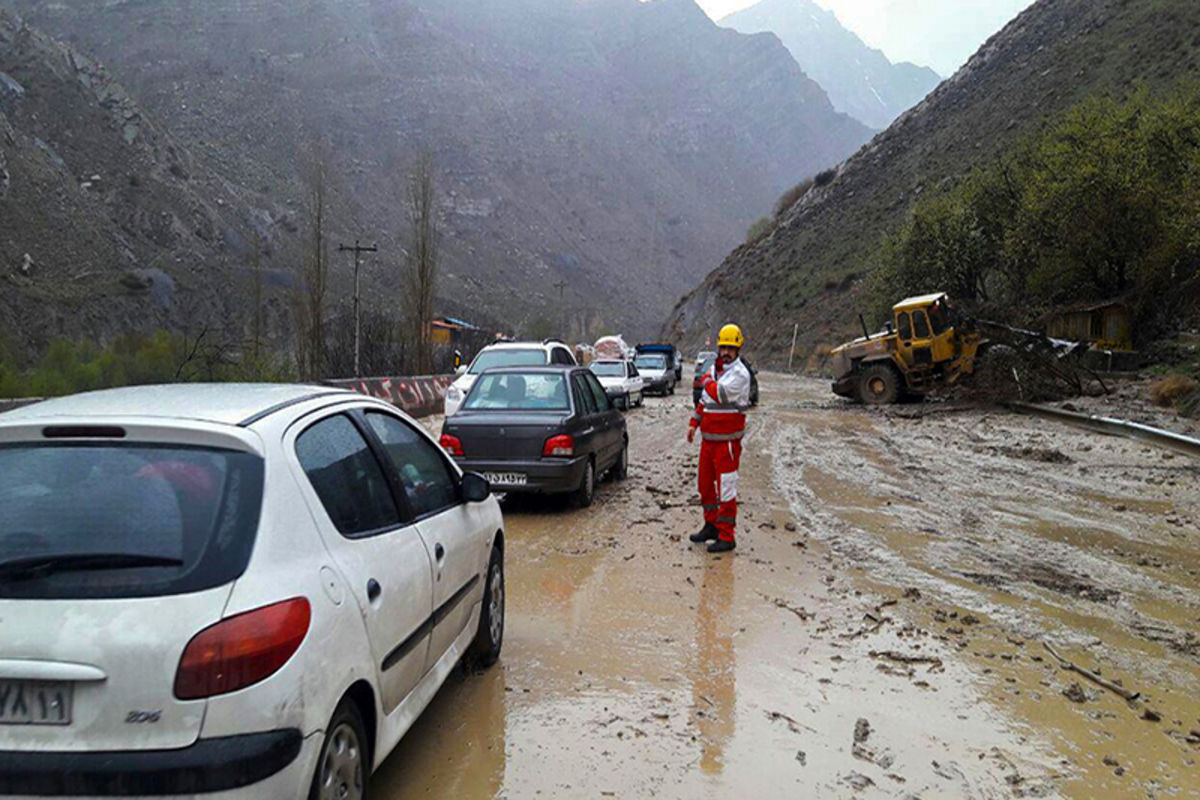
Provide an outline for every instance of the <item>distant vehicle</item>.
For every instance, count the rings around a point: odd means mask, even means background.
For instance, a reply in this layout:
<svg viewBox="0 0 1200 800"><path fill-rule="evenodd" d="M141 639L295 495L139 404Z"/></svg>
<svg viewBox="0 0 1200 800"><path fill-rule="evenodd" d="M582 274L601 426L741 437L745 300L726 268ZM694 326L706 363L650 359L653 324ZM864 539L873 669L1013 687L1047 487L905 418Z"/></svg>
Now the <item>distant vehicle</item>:
<svg viewBox="0 0 1200 800"><path fill-rule="evenodd" d="M711 370L716 358L716 353L710 353L703 362L698 362L695 369L693 380L693 404L699 404L701 395L704 375ZM759 402L759 386L757 378L757 370L743 356L742 360L751 374L751 380L750 401L752 406L756 406Z"/></svg>
<svg viewBox="0 0 1200 800"><path fill-rule="evenodd" d="M228 385L143 387L96 392L36 404L0 417L0 608L5 656L0 681L0 795L182 797L245 799L362 797L368 781L462 658L484 667L497 661L503 641L505 597L502 514L483 477L461 471L420 426L385 402L325 387Z"/></svg>
<svg viewBox="0 0 1200 800"><path fill-rule="evenodd" d="M501 492L570 493L576 507L591 505L598 478L606 472L623 481L628 471L628 436L625 422L594 375L587 368L550 366L546 367L516 367L488 370L475 384L458 414L444 421L441 443L463 469L476 471L487 477L492 487Z"/></svg>
<svg viewBox="0 0 1200 800"><path fill-rule="evenodd" d="M644 382L634 362L627 360L599 360L592 363L590 368L607 392L619 408L626 409L642 405L644 401Z"/></svg>
<svg viewBox="0 0 1200 800"><path fill-rule="evenodd" d="M674 379L676 383L682 382L682 358L681 354L673 344L657 343L653 344L641 344L637 346L636 350L638 354L661 353L667 356L669 367L674 374Z"/></svg>
<svg viewBox="0 0 1200 800"><path fill-rule="evenodd" d="M478 353L468 368L459 370L459 376L447 390L444 403L444 413L448 417L456 412L479 375L487 369L508 366L538 366L552 364L571 366L577 365L576 359L569 346L557 340L548 340L541 342L500 342L489 345Z"/></svg>
<svg viewBox="0 0 1200 800"><path fill-rule="evenodd" d="M594 346L595 360L620 360L629 358L631 349L620 335L603 337L597 340Z"/></svg>
<svg viewBox="0 0 1200 800"><path fill-rule="evenodd" d="M704 362L714 359L717 355L715 351L702 351L697 354L695 364L698 366Z"/></svg>
<svg viewBox="0 0 1200 800"><path fill-rule="evenodd" d="M674 394L676 382L675 372L669 354L658 352L644 352L637 355L633 362L643 380L643 391L649 393L656 393L662 396Z"/></svg>

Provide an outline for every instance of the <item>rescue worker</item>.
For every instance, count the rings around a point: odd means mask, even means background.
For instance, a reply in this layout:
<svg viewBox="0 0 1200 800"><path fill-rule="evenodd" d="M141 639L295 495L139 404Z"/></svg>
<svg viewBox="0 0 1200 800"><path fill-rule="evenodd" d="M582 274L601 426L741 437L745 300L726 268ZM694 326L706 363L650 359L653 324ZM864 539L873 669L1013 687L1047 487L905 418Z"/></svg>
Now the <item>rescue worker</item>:
<svg viewBox="0 0 1200 800"><path fill-rule="evenodd" d="M689 538L694 543L708 543L708 553L731 552L736 546L735 533L737 510L738 473L746 421L745 410L750 407L752 373L739 356L745 339L738 325L730 324L721 329L718 340L718 354L710 371L704 375L700 400L689 424L688 443L693 442L698 429L702 439L698 472L699 490L704 511L705 526Z"/></svg>

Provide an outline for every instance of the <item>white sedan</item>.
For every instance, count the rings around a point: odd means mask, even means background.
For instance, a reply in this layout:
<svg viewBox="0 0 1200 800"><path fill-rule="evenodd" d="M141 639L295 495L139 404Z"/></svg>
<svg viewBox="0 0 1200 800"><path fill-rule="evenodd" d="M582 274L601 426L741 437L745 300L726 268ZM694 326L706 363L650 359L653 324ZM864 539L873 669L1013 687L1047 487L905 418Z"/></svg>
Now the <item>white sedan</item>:
<svg viewBox="0 0 1200 800"><path fill-rule="evenodd" d="M589 367L597 377L611 399L621 407L626 409L644 404L645 383L633 361L612 359L595 361Z"/></svg>
<svg viewBox="0 0 1200 800"><path fill-rule="evenodd" d="M462 473L420 426L384 402L319 386L190 386L111 390L48 401L0 417L0 796L202 796L221 799L362 798L371 772L387 757L461 658L490 666L500 655L504 628L504 540L500 509L481 476Z"/></svg>

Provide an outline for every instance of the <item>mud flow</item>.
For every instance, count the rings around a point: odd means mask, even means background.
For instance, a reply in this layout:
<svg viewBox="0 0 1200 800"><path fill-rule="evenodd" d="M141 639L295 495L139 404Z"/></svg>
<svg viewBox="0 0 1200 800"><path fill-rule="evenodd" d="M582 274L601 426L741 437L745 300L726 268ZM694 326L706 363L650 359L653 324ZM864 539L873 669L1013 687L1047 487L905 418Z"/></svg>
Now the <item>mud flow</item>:
<svg viewBox="0 0 1200 800"><path fill-rule="evenodd" d="M763 375L763 404L753 412L742 465L739 547L733 556L712 557L685 540L702 523L694 484L696 448L686 445L687 399L652 399L629 415L632 466L626 483L605 482L592 509L575 512L554 501L514 499L506 504L508 615L504 655L492 671L454 676L377 775L372 789L379 798L669 797L1123 798L1200 796L1200 483L1197 463L1145 447L1003 413L919 406L876 414L831 400L823 383ZM1090 675L1066 670L1043 643Z"/></svg>

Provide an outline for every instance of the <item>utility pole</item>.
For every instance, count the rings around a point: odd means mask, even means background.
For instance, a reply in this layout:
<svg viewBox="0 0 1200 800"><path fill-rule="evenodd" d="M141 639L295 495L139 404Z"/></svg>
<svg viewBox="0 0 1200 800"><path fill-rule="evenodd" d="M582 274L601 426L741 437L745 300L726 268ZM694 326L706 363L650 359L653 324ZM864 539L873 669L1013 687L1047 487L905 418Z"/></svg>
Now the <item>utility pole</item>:
<svg viewBox="0 0 1200 800"><path fill-rule="evenodd" d="M360 263L362 253L374 253L378 252L377 246L361 246L358 239L353 246L339 245L339 252L352 252L354 256L354 277L353 300L354 332L354 377L361 377L360 362L360 334L361 330L360 319Z"/></svg>
<svg viewBox="0 0 1200 800"><path fill-rule="evenodd" d="M568 284L565 280L562 280L552 285L558 289L560 298L560 311L562 315L562 327L566 328L568 323L567 322L568 317L564 306L563 305L564 290ZM560 331L564 338L569 338L567 331Z"/></svg>
<svg viewBox="0 0 1200 800"><path fill-rule="evenodd" d="M788 371L792 370L793 361L798 334L798 322L794 327L793 339L792 341L790 355L789 354Z"/></svg>

